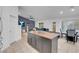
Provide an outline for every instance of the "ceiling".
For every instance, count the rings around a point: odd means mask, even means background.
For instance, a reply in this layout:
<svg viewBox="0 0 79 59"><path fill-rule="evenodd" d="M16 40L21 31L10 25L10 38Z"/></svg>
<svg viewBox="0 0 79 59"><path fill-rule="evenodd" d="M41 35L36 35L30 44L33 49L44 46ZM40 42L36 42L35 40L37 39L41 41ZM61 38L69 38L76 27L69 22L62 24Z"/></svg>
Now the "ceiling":
<svg viewBox="0 0 79 59"><path fill-rule="evenodd" d="M79 15L79 7L77 6L72 7L76 10L72 12L71 9L72 6L19 6L19 11L21 16L27 17L31 16L35 18L36 19L50 19L62 17L78 17ZM63 14L60 14L60 11L63 11Z"/></svg>

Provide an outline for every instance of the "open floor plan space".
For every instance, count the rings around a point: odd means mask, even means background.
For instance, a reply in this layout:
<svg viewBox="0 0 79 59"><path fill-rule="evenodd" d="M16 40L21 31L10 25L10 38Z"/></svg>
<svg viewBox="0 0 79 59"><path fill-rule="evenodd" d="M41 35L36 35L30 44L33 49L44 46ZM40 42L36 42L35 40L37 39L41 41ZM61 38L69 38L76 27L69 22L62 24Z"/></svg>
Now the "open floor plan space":
<svg viewBox="0 0 79 59"><path fill-rule="evenodd" d="M79 53L79 6L0 6L0 53Z"/></svg>

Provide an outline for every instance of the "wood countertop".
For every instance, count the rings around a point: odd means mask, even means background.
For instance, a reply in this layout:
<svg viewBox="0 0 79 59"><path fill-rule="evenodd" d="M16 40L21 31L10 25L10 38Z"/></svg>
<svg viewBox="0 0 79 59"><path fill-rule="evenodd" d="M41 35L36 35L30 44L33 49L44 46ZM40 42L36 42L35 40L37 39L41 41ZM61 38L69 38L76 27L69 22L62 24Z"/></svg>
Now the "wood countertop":
<svg viewBox="0 0 79 59"><path fill-rule="evenodd" d="M38 36L46 38L51 40L56 37L60 35L56 33L52 33L43 31L32 31L29 33L31 33Z"/></svg>

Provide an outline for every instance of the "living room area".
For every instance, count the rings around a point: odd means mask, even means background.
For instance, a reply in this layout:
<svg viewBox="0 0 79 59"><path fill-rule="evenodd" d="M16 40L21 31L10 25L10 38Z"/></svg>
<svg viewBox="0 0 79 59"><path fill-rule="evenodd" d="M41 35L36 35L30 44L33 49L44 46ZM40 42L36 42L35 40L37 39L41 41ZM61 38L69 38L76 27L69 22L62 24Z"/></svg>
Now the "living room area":
<svg viewBox="0 0 79 59"><path fill-rule="evenodd" d="M79 19L78 14L79 16L79 10L78 12L79 8L79 7L73 6L41 6L43 7L39 6L40 7L36 6L29 6L31 7L25 6L19 6L20 16L24 16L24 18L30 18L28 19L35 22L31 22L32 23L36 22L35 23L35 25L31 24L34 25L29 27L30 28L31 27L35 27L31 30L36 31L41 31L43 34L43 31L52 33L56 33L59 34L60 38L58 40L58 52L67 53L72 53L70 52L74 53L72 52L76 53L74 52L79 52L79 47L78 49L79 45L78 43L79 41L78 39L79 35ZM40 32L39 33L40 35Z"/></svg>
<svg viewBox="0 0 79 59"><path fill-rule="evenodd" d="M79 22L76 18L75 20L65 20L61 23L63 24L61 32L62 33L64 34L61 34L61 38L62 37L59 41L59 46L60 44L59 48L59 51L63 52L65 52L76 53L74 52L78 53L79 51L79 47L78 49L79 45L79 25L78 27ZM63 46L64 46L64 47L63 48ZM61 51L61 50L62 50L63 51Z"/></svg>
<svg viewBox="0 0 79 59"><path fill-rule="evenodd" d="M47 0L15 0L1 0L0 5L0 58L3 59L35 59L43 59L41 58L50 59L64 59L62 58L69 59L79 59L79 27L79 0Z"/></svg>
<svg viewBox="0 0 79 59"><path fill-rule="evenodd" d="M4 50L1 52L8 53L10 52L15 53L21 52L24 53L36 53L34 52L39 53L37 52L46 53L78 53L79 51L79 7L77 6L19 6L17 7L0 7L3 8L2 19L0 19L0 34L3 38L1 38L0 36L0 40L1 39L4 39L4 41L5 42L1 42L0 44L4 44ZM7 24L7 27L8 28L10 29L5 30L6 28L6 26L3 24ZM4 26L4 29L2 33L2 30L2 26ZM9 16L11 18L6 18ZM9 25L11 24L15 24L13 25ZM5 40L4 38L8 38L6 39ZM14 28L15 30L12 29ZM11 9L13 8L13 10ZM9 12L9 14L7 13ZM6 23L10 23L8 24ZM5 36L4 34L5 32ZM8 9L8 12L7 11ZM14 19L16 20L13 20Z"/></svg>
<svg viewBox="0 0 79 59"><path fill-rule="evenodd" d="M78 42L79 40L78 41L79 29L79 16L78 18L79 13L78 15L79 11L78 12L79 8L79 7L73 6L67 7L69 6L63 6L65 7L59 6L52 6L51 7L49 6L50 7L46 6L39 7L41 6L37 7L39 6L32 6L28 7L24 6L25 7L18 7L20 8L20 12L22 12L21 15L27 16L25 15L30 16L29 18L34 21L35 21L35 24L36 30L45 31L53 33L51 32L56 33L57 33L61 36L60 37L58 40L58 52L79 52L79 50L78 46L79 46ZM22 9L27 10L23 13Z"/></svg>

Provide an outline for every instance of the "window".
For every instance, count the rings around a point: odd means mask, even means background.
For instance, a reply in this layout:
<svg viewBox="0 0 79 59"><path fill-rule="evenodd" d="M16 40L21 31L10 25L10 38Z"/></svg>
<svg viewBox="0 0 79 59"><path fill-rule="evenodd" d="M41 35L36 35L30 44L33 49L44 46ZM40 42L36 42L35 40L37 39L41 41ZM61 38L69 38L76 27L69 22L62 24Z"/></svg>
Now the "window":
<svg viewBox="0 0 79 59"><path fill-rule="evenodd" d="M74 29L79 30L79 21L77 20L64 20L62 23L62 32L65 33L67 29Z"/></svg>
<svg viewBox="0 0 79 59"><path fill-rule="evenodd" d="M79 30L79 21L75 21L75 24L74 25L77 30Z"/></svg>
<svg viewBox="0 0 79 59"><path fill-rule="evenodd" d="M39 28L44 28L44 23L39 23Z"/></svg>

